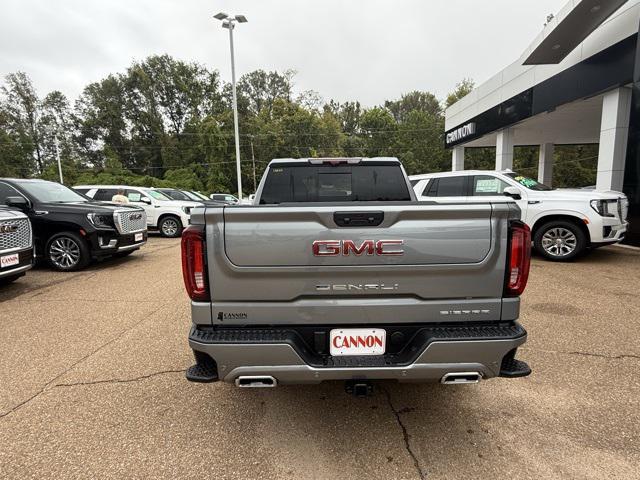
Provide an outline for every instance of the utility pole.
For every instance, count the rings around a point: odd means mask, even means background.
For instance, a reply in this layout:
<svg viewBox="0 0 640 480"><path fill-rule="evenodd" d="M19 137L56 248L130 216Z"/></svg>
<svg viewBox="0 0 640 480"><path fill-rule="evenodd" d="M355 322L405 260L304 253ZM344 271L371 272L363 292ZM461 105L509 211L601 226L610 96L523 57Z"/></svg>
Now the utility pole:
<svg viewBox="0 0 640 480"><path fill-rule="evenodd" d="M61 163L59 148L59 142L57 137L56 136L55 142L55 146L57 163L58 167L60 182L60 184L64 185Z"/></svg>
<svg viewBox="0 0 640 480"><path fill-rule="evenodd" d="M218 20L222 21L222 27L229 30L230 49L231 57L232 89L232 96L235 140L236 160L237 180L238 198L242 201L242 183L241 174L240 151L238 116L236 86L235 69L234 49L233 38L233 32L236 22L241 23L246 23L247 21L246 17L242 15L237 15L232 17L225 13L221 12L213 16Z"/></svg>
<svg viewBox="0 0 640 480"><path fill-rule="evenodd" d="M252 155L253 175L253 181L254 193L255 193L257 189L256 176L256 169L255 162L254 149L253 140L254 136L250 135L251 155Z"/></svg>

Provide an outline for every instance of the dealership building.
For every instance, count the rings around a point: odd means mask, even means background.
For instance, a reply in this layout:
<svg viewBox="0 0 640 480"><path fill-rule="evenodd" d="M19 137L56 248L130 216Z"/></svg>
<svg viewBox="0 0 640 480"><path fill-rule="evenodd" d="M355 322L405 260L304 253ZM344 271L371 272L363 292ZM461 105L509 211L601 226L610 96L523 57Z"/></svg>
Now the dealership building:
<svg viewBox="0 0 640 480"><path fill-rule="evenodd" d="M599 144L596 189L624 191L630 201L628 243L640 244L640 0L572 0L548 23L519 59L476 88L446 111L445 144L452 152L452 170L464 170L465 147L496 147L495 167L499 170L513 168L514 146L539 146L538 178L544 183L552 184L554 145Z"/></svg>

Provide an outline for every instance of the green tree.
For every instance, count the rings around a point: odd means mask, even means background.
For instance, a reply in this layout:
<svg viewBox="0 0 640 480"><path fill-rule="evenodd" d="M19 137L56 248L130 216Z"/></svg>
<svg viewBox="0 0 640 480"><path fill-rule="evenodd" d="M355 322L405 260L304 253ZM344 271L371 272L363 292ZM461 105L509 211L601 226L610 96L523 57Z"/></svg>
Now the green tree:
<svg viewBox="0 0 640 480"><path fill-rule="evenodd" d="M406 117L405 121L398 127L396 149L397 155L402 161L408 173L413 174L435 172L445 170L450 165L450 156L444 148L442 139L444 122L441 116L418 110L412 110Z"/></svg>
<svg viewBox="0 0 640 480"><path fill-rule="evenodd" d="M124 83L120 75L109 75L101 81L89 84L83 91L75 104L75 111L76 131L75 142L80 154L86 162L96 166L103 166L107 157L106 147L111 154L116 156L122 164L129 168L138 168L136 152L130 138L129 127L125 114L125 107L126 99Z"/></svg>
<svg viewBox="0 0 640 480"><path fill-rule="evenodd" d="M367 156L371 157L384 156L395 156L395 143L398 126L392 114L387 110L380 107L375 107L364 112L360 119L361 133L366 142L365 152Z"/></svg>
<svg viewBox="0 0 640 480"><path fill-rule="evenodd" d="M267 72L263 70L256 70L242 76L239 80L237 86L237 94L239 98L239 106L242 102L249 114L256 115L265 109L269 115L274 107L276 100L292 101L292 91L293 89L292 80L296 72L292 70L288 70L281 74L275 71ZM230 99L230 86L227 85L225 95Z"/></svg>
<svg viewBox="0 0 640 480"><path fill-rule="evenodd" d="M40 106L40 100L30 79L23 71L6 75L4 84L0 89L0 109L2 113L2 127L4 134L10 136L14 144L19 143L22 144L21 155L27 154L32 157L36 173L43 172L45 161L41 143ZM16 150L8 150L4 152L5 156L12 152L16 153ZM24 163L24 159L17 159L20 163Z"/></svg>
<svg viewBox="0 0 640 480"><path fill-rule="evenodd" d="M421 112L433 117L439 117L443 111L437 97L430 92L415 91L402 95L399 100L389 101L385 101L384 105L391 113L395 117L396 122L401 123L407 121L409 115L414 111Z"/></svg>
<svg viewBox="0 0 640 480"><path fill-rule="evenodd" d="M471 79L464 79L457 84L453 92L449 93L445 101L445 108L448 108L458 101L463 98L467 95L474 89L475 85L474 81Z"/></svg>

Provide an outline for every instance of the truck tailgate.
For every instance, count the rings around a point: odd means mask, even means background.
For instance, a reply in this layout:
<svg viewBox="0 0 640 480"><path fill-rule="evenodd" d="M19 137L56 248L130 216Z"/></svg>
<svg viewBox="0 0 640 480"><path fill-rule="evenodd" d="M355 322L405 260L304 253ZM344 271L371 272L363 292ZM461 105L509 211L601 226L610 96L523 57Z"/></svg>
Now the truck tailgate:
<svg viewBox="0 0 640 480"><path fill-rule="evenodd" d="M411 207L323 207L296 209L277 207L245 208L226 209L224 214L225 226L224 237L226 256L232 264L242 267L267 267L271 268L320 266L335 267L417 265L465 264L481 262L491 250L491 206L486 204L471 208L457 205L445 208L417 206ZM336 223L335 214L348 219L361 213L370 215L374 222L383 221L377 226L340 227ZM370 242L376 243L381 240L403 242L396 250L399 255L377 255L375 249L371 255ZM312 247L315 242L321 243L322 250L315 255ZM353 242L353 246L344 253L344 241ZM338 255L330 255L338 248L342 252ZM393 252L395 244L389 243L389 251Z"/></svg>
<svg viewBox="0 0 640 480"><path fill-rule="evenodd" d="M508 224L514 214L509 204L439 205L407 203L400 205L296 205L208 208L205 214L208 268L211 276L211 322L223 324L363 324L397 322L495 321L504 317L502 297L507 259ZM517 317L517 303L506 310L506 317ZM371 226L355 225L362 221L371 222Z"/></svg>

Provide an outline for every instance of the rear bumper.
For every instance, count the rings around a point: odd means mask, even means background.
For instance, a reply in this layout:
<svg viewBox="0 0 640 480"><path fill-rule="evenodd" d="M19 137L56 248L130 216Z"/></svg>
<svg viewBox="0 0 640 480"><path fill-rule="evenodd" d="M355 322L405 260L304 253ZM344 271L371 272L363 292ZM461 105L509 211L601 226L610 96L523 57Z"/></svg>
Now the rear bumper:
<svg viewBox="0 0 640 480"><path fill-rule="evenodd" d="M334 357L318 354L293 332L282 329L234 329L192 328L188 342L198 358L202 359L204 354L214 362L217 369L217 378L232 384L241 376L270 376L276 379L278 384L318 383L329 380L354 380L394 379L403 382L440 381L446 374L454 372L479 372L484 379L500 376L504 361L512 359L516 349L526 341L526 332L517 322L501 325L425 327L398 354L372 357Z"/></svg>

